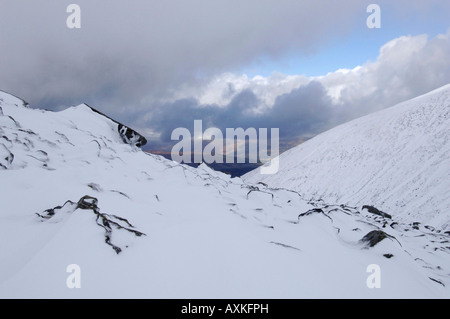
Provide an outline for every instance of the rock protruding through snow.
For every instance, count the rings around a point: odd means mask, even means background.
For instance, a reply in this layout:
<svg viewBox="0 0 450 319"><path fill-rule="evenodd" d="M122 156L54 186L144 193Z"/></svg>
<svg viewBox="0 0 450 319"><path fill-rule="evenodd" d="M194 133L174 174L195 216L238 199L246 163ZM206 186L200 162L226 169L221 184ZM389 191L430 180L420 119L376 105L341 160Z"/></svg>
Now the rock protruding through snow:
<svg viewBox="0 0 450 319"><path fill-rule="evenodd" d="M100 208L98 206L98 199L89 195L85 195L76 203L70 200L66 201L62 206L58 206L46 210L41 214L36 213L41 219L46 220L52 219L55 215L64 211L67 213L74 213L77 209L92 211L96 216L96 223L105 230L105 243L112 247L113 250L118 254L122 252L122 248L112 242L114 228L120 230L125 230L139 237L147 235L139 231L135 230L133 225L125 218L100 212Z"/></svg>
<svg viewBox="0 0 450 319"><path fill-rule="evenodd" d="M4 144L0 143L0 169L8 169L11 165L14 159L14 154L9 151L9 150Z"/></svg>
<svg viewBox="0 0 450 319"><path fill-rule="evenodd" d="M391 219L392 217L391 215L384 212L380 210L373 206L367 205L365 205L361 208L363 209L367 209L368 212L373 214L381 216L387 218Z"/></svg>
<svg viewBox="0 0 450 319"><path fill-rule="evenodd" d="M381 230L373 230L366 234L360 241L361 243L365 244L369 247L373 247L383 240L387 238L394 238L394 237L389 235L383 231Z"/></svg>
<svg viewBox="0 0 450 319"><path fill-rule="evenodd" d="M88 107L94 112L99 114L112 121L118 125L117 130L123 142L127 144L133 145L140 148L141 147L145 145L146 145L147 141L145 137L131 128L115 120L94 108L90 106L85 103L84 105Z"/></svg>
<svg viewBox="0 0 450 319"><path fill-rule="evenodd" d="M123 141L128 144L133 145L140 147L144 146L147 142L145 138L141 135L132 129L122 124L118 124L118 131Z"/></svg>

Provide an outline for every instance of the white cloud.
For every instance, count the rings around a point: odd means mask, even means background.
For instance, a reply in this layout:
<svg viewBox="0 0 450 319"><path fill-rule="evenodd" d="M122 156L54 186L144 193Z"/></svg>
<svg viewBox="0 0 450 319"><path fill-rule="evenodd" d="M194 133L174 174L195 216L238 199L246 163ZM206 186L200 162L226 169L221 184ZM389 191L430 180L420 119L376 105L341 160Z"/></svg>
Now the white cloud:
<svg viewBox="0 0 450 319"><path fill-rule="evenodd" d="M427 35L405 36L391 40L380 49L380 53L376 61L367 63L347 73L333 73L324 77L321 81L329 90L336 89L336 86L340 86L339 103L354 109L360 108L355 115L360 115L386 107L391 106L402 101L427 92L443 85L450 83L450 39L450 31L446 34L442 34L430 39Z"/></svg>
<svg viewBox="0 0 450 319"><path fill-rule="evenodd" d="M273 106L277 97L281 95L289 93L293 90L312 81L304 75L284 75L280 73L274 73L267 77L259 76L249 77L245 74L241 75L234 74L227 72L214 77L214 78L203 86L192 86L184 85L177 90L174 90L172 95L165 101L170 102L185 98L193 98L197 100L200 105L215 105L221 107L225 107L240 93L246 90L253 92L259 99L260 103L257 111L263 112L264 110Z"/></svg>
<svg viewBox="0 0 450 319"><path fill-rule="evenodd" d="M206 117L212 122L221 122L237 127L242 123L267 127L271 125L285 126L288 132L303 124L311 134L329 126L392 104L450 82L449 59L449 34L430 39L425 36L398 38L384 46L377 60L351 70L337 70L321 77L289 76L278 74L250 77L222 72L244 68L262 56L275 60L290 52L297 54L312 54L328 43L356 34L361 26L365 28L366 8L370 0L315 1L283 0L202 0L182 1L136 0L132 1L78 0L82 14L81 30L69 30L66 26L68 0L22 0L18 1L0 1L0 88L23 97L32 105L54 109L58 107L87 102L122 122L157 136L169 125L185 118ZM380 0L380 6L396 19L410 19L409 13L425 12L417 23L419 27L426 24L437 7L444 15L450 8L448 1L433 0L433 6L420 0ZM164 119L168 122L154 123L155 119ZM435 8L427 12L422 7Z"/></svg>
<svg viewBox="0 0 450 319"><path fill-rule="evenodd" d="M250 78L245 75L240 75L225 73L214 78L204 86L180 89L172 98L193 98L197 100L199 105L216 105L224 108L231 102L234 97L245 90L251 91L260 101L256 111L263 112L274 105L278 97L285 95L313 81L320 82L326 90L338 113L336 120L343 121L389 106L421 94L450 82L450 31L446 34L442 34L430 39L427 35L409 36L403 36L392 40L381 47L377 60L351 69L340 69L322 76L314 77L308 77L301 75L293 75L273 74L267 77L257 76Z"/></svg>

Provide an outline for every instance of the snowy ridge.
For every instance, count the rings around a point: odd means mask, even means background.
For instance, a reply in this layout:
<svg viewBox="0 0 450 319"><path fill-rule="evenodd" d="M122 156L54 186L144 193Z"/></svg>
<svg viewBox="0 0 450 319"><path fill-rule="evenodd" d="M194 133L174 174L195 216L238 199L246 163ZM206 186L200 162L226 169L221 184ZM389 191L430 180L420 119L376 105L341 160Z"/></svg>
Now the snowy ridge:
<svg viewBox="0 0 450 319"><path fill-rule="evenodd" d="M450 229L450 84L432 92L370 115L355 120L332 129L280 155L280 169L277 174L262 176L257 169L245 175L243 179L248 182L256 182L261 181L275 187L286 187L297 191L307 198L322 199L328 203L354 205L354 206L373 205L391 215L397 220L407 223L418 222L438 228L444 231Z"/></svg>
<svg viewBox="0 0 450 319"><path fill-rule="evenodd" d="M379 298L402 297L448 298L450 294L450 255L449 234L422 224L402 223L368 208L352 207L345 205L329 205L321 201L307 201L299 192L260 183L252 184L213 170L203 164L197 168L188 167L142 151L135 145L125 144L118 130L118 124L83 104L60 112L50 112L23 107L21 100L0 92L0 149L3 166L0 170L0 298L311 298L320 297L343 298ZM380 265L381 272L381 289L370 289L367 285L367 267L373 264ZM65 284L68 277L67 266L77 264L81 270L81 289L71 289Z"/></svg>

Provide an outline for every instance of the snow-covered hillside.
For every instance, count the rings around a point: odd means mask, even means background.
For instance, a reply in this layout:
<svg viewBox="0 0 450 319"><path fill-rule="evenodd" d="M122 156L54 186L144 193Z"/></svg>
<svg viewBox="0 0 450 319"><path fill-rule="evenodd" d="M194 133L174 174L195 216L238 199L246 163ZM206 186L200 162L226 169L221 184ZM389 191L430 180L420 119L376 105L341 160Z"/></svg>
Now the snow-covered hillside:
<svg viewBox="0 0 450 319"><path fill-rule="evenodd" d="M450 231L450 84L432 92L370 115L357 119L325 132L298 146L282 154L279 159L280 168L276 175L261 175L257 169L245 175L243 179L248 182L256 182L261 181L273 187L286 187L297 191L307 198L321 199L331 204L342 203L355 206L372 205L394 217L397 221L408 222L417 222L435 227L444 231Z"/></svg>
<svg viewBox="0 0 450 319"><path fill-rule="evenodd" d="M141 151L138 147L142 141L138 134L83 104L60 112L51 112L28 108L23 101L0 91L0 298L305 298L324 297L389 298L393 297L446 298L450 297L450 254L448 234L420 225L397 222L371 208L363 209L341 205L329 205L321 201L307 201L295 191L258 184L248 184L202 165L195 169ZM380 288L370 288L372 283L380 284Z"/></svg>

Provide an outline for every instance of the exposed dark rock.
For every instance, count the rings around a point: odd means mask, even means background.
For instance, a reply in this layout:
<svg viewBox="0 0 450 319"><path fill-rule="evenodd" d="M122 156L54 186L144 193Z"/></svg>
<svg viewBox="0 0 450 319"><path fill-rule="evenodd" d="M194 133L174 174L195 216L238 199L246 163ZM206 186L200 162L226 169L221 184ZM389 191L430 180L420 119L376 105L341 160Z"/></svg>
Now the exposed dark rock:
<svg viewBox="0 0 450 319"><path fill-rule="evenodd" d="M398 225L398 223L396 222L394 222L390 224L390 227L393 228L395 228L393 227Z"/></svg>
<svg viewBox="0 0 450 319"><path fill-rule="evenodd" d="M36 215L45 220L51 219L53 217L64 207L68 204L72 206L69 212L73 212L78 209L92 211L96 216L96 223L105 230L105 243L112 247L112 248L118 255L123 249L116 245L112 241L113 229L125 230L139 237L146 234L139 231L135 230L133 225L126 219L118 216L102 213L100 211L97 198L86 195L84 196L76 203L69 200L64 203L64 205L55 207L44 211L45 214L40 214L36 213Z"/></svg>
<svg viewBox="0 0 450 319"><path fill-rule="evenodd" d="M3 92L14 97L19 100L20 100L21 104L21 105L16 104L14 105L18 107L20 106L28 108L29 107L29 103L18 97L13 94L10 93L2 90L0 90L0 92ZM2 98L0 101L3 101Z"/></svg>
<svg viewBox="0 0 450 319"><path fill-rule="evenodd" d="M261 182L256 183L262 185L266 187L268 187L268 185L267 184L260 181Z"/></svg>
<svg viewBox="0 0 450 319"><path fill-rule="evenodd" d="M65 207L68 204L72 206L72 210L75 210L76 208L76 203L72 202L73 201L68 200L61 206L57 206L53 208L48 209L44 211L45 215L36 213L36 215L43 219L49 219L53 217L56 213L56 211L58 211Z"/></svg>
<svg viewBox="0 0 450 319"><path fill-rule="evenodd" d="M110 190L110 192L118 193L119 194L129 199L131 198L126 194L120 191L114 190Z"/></svg>
<svg viewBox="0 0 450 319"><path fill-rule="evenodd" d="M128 144L134 145L138 147L140 147L144 146L147 142L147 140L141 135L135 131L119 123L118 127L118 131L124 142Z"/></svg>
<svg viewBox="0 0 450 319"><path fill-rule="evenodd" d="M383 256L389 259L393 257L395 255L388 253L387 254L383 254Z"/></svg>
<svg viewBox="0 0 450 319"><path fill-rule="evenodd" d="M367 205L365 205L361 208L363 209L367 209L369 213L370 213L387 218L391 219L392 217L392 216L378 209L373 206Z"/></svg>
<svg viewBox="0 0 450 319"><path fill-rule="evenodd" d="M361 243L365 244L369 247L373 247L386 238L396 238L390 235L381 230L373 230L364 236L360 241Z"/></svg>
<svg viewBox="0 0 450 319"><path fill-rule="evenodd" d="M11 165L14 159L14 154L10 152L10 151L4 144L0 144L0 168L4 169L8 169Z"/></svg>
<svg viewBox="0 0 450 319"><path fill-rule="evenodd" d="M429 277L429 279L443 286L444 288L445 286L445 284L439 280L435 279L431 277Z"/></svg>
<svg viewBox="0 0 450 319"><path fill-rule="evenodd" d="M86 186L90 187L93 190L97 192L102 192L103 190L99 184L94 183L90 183Z"/></svg>
<svg viewBox="0 0 450 319"><path fill-rule="evenodd" d="M323 215L324 211L322 209L318 208L314 208L307 211L308 212L303 213L298 216L299 218L301 217L310 215L316 213L322 213Z"/></svg>
<svg viewBox="0 0 450 319"><path fill-rule="evenodd" d="M249 188L249 192L248 191L247 195L248 196L248 193L252 192L250 191L259 191L259 188L258 187L249 185L249 186L246 187Z"/></svg>
<svg viewBox="0 0 450 319"><path fill-rule="evenodd" d="M102 148L100 144L97 140L93 139L95 140L93 140L90 142L95 142L97 144L99 152L98 151L98 156L100 156L100 152L102 149Z"/></svg>
<svg viewBox="0 0 450 319"><path fill-rule="evenodd" d="M17 130L20 131L30 135L36 135L34 136L38 135L33 131L29 129L21 129Z"/></svg>
<svg viewBox="0 0 450 319"><path fill-rule="evenodd" d="M323 209L319 208L314 208L309 210L308 211L303 213L298 216L298 219L296 223L298 223L300 222L300 218L303 217L314 214L321 214L328 218L332 221L334 220L326 213L325 213Z"/></svg>
<svg viewBox="0 0 450 319"><path fill-rule="evenodd" d="M301 251L301 249L285 244L277 242L271 241L270 244L272 244L286 248L295 250L300 251Z"/></svg>
<svg viewBox="0 0 450 319"><path fill-rule="evenodd" d="M86 195L80 199L77 204L77 208L82 209L91 209L95 211L98 210L98 199L87 195Z"/></svg>
<svg viewBox="0 0 450 319"><path fill-rule="evenodd" d="M85 103L84 105L85 105L90 108L93 112L97 113L109 119L115 123L118 124L118 132L120 135L124 143L125 143L139 147L141 147L147 144L147 141L144 136L143 136L134 130L115 120L101 112L90 106Z"/></svg>
<svg viewBox="0 0 450 319"><path fill-rule="evenodd" d="M253 192L259 192L271 195L272 201L274 198L274 194L270 192L261 190L257 187L253 186L248 186L246 187L250 189L249 192L248 190L246 197L247 195L247 200L249 195L249 194Z"/></svg>
<svg viewBox="0 0 450 319"><path fill-rule="evenodd" d="M17 128L21 128L21 126L19 122L15 120L12 116L8 116L9 119L11 119L16 127Z"/></svg>

